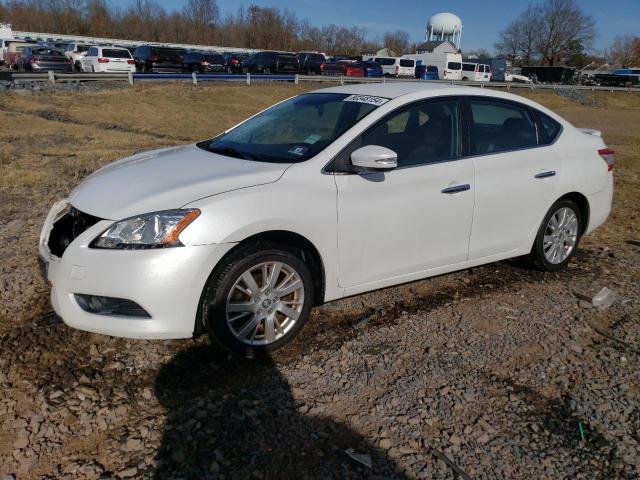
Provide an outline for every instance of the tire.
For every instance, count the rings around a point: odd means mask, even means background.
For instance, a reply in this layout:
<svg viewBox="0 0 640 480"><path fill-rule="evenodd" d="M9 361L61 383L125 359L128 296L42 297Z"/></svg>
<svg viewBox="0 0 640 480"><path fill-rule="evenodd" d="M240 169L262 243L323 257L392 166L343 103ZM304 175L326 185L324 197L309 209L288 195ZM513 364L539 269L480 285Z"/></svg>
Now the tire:
<svg viewBox="0 0 640 480"><path fill-rule="evenodd" d="M561 199L553 204L544 218L538 232L529 257L533 265L539 270L556 272L566 268L578 247L583 229L583 214L577 204L569 199ZM553 228L554 221L561 229L559 238ZM563 217L561 212L566 212L565 222L560 223ZM554 249L558 256L554 258Z"/></svg>
<svg viewBox="0 0 640 480"><path fill-rule="evenodd" d="M270 75L271 74L271 70L269 68L265 68L262 73L266 75Z"/></svg>
<svg viewBox="0 0 640 480"><path fill-rule="evenodd" d="M213 272L206 285L203 297L202 317L212 342L231 352L251 358L259 357L279 349L291 341L306 323L315 295L313 278L309 268L295 249L269 242L254 242L241 247L228 256ZM278 297L275 286L297 289ZM278 276L268 285L273 272L278 270ZM227 305L237 305L233 312L228 312ZM248 277L253 279L253 287L243 279ZM257 288L260 292L255 295L247 293ZM268 325L273 325L273 330L268 335ZM282 313L281 308L291 313ZM267 274L265 279L265 265Z"/></svg>

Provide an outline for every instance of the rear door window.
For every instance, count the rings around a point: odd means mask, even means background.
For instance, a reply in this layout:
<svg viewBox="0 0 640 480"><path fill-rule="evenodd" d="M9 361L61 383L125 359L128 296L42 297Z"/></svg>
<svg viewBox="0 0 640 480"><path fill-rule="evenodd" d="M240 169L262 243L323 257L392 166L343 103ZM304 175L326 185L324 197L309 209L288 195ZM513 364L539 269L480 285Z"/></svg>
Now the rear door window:
<svg viewBox="0 0 640 480"><path fill-rule="evenodd" d="M470 103L472 122L470 134L471 146L471 153L478 155L496 153L533 147L537 146L537 130L533 119L527 107L513 102L478 99L472 99Z"/></svg>
<svg viewBox="0 0 640 480"><path fill-rule="evenodd" d="M107 58L126 58L126 59L130 58L130 54L128 50L112 49L103 49L103 56Z"/></svg>
<svg viewBox="0 0 640 480"><path fill-rule="evenodd" d="M447 69L452 70L461 70L462 66L462 64L458 62L448 62L447 67Z"/></svg>
<svg viewBox="0 0 640 480"><path fill-rule="evenodd" d="M404 59L400 59L400 66L403 67L414 67L414 60Z"/></svg>
<svg viewBox="0 0 640 480"><path fill-rule="evenodd" d="M207 61L211 64L217 65L222 64L224 64L224 59L222 55L219 55L215 54L213 55L205 55L204 58Z"/></svg>

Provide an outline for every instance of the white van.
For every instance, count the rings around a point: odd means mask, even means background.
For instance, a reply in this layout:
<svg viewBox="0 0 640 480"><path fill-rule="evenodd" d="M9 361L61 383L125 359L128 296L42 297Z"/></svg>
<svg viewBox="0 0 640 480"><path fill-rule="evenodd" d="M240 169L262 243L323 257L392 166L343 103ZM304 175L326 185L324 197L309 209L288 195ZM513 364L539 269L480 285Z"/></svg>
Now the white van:
<svg viewBox="0 0 640 480"><path fill-rule="evenodd" d="M403 58L412 59L416 61L421 60L424 65L436 66L438 70L439 79L450 80L462 80L462 56L458 53L422 53L420 54L407 54L403 56Z"/></svg>
<svg viewBox="0 0 640 480"><path fill-rule="evenodd" d="M414 59L410 59L401 57L363 57L363 61L371 61L380 64L382 68L384 76L407 77L415 78L415 67L416 63Z"/></svg>
<svg viewBox="0 0 640 480"><path fill-rule="evenodd" d="M491 80L492 72L490 65L466 62L462 62L462 80L469 81L488 82Z"/></svg>

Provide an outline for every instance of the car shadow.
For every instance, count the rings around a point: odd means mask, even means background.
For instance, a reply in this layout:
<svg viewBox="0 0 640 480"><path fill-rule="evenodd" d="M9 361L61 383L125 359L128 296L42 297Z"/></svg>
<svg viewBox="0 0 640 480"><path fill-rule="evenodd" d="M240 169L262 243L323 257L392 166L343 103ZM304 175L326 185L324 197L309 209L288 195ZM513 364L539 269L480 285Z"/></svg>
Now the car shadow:
<svg viewBox="0 0 640 480"><path fill-rule="evenodd" d="M385 452L374 447L367 439L345 426L327 417L300 413L303 402L294 398L290 385L271 359L249 361L224 354L203 343L180 352L158 372L155 384L156 396L166 410L165 432L156 457L155 479L182 478L214 479L219 478L297 479L306 478L406 478ZM347 449L370 456L371 467L361 465L346 453Z"/></svg>

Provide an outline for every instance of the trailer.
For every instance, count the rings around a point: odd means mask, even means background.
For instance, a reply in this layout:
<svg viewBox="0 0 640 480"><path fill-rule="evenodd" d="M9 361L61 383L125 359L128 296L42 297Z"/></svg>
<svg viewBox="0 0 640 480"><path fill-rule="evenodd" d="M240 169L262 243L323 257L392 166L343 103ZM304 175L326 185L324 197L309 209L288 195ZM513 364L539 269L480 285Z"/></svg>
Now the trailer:
<svg viewBox="0 0 640 480"><path fill-rule="evenodd" d="M573 84L576 69L571 67L557 66L522 66L521 71L522 75L528 77L537 82L545 83Z"/></svg>
<svg viewBox="0 0 640 480"><path fill-rule="evenodd" d="M496 81L502 82L507 81L508 76L512 73L511 70L511 62L503 58L484 58L482 59L478 59L478 63L482 63L490 65L492 73L491 80Z"/></svg>

